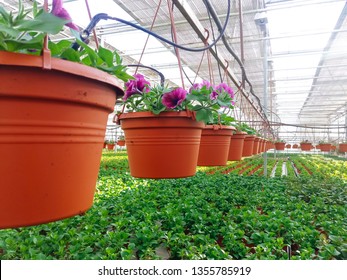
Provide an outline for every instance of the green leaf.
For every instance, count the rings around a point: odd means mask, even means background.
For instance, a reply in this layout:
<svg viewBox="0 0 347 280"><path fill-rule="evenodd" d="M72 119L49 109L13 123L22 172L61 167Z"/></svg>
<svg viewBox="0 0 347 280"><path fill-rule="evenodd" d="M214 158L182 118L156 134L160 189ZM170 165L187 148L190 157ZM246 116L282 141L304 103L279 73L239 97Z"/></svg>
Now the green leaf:
<svg viewBox="0 0 347 280"><path fill-rule="evenodd" d="M5 32L3 33L7 34L13 38L17 38L21 33L21 32L11 27L7 26L1 24L0 27L0 32ZM1 39L1 35L0 33L0 37Z"/></svg>
<svg viewBox="0 0 347 280"><path fill-rule="evenodd" d="M33 15L35 18L38 14L38 10L37 1L34 1L33 4L33 10L32 8Z"/></svg>
<svg viewBox="0 0 347 280"><path fill-rule="evenodd" d="M53 35L58 33L62 30L64 25L70 21L68 21L55 16L50 13L44 12L38 14L37 18L27 20L23 20L19 26L18 25L18 30L23 31L37 31L46 33L50 34L54 34Z"/></svg>
<svg viewBox="0 0 347 280"><path fill-rule="evenodd" d="M116 52L118 51L114 51L113 53L115 60L115 62L117 65L121 65L122 64L122 60L121 56Z"/></svg>
<svg viewBox="0 0 347 280"><path fill-rule="evenodd" d="M90 65L95 67L96 66L98 65L98 62L100 59L96 52L85 43L82 41L78 39L76 39L77 43L82 47L84 48L84 50L88 56L90 60Z"/></svg>
<svg viewBox="0 0 347 280"><path fill-rule="evenodd" d="M205 124L209 122L213 121L213 119L212 112L209 110L205 108L201 108L203 109L196 111L196 120L199 121L203 121Z"/></svg>
<svg viewBox="0 0 347 280"><path fill-rule="evenodd" d="M113 61L114 57L112 52L111 51L100 46L97 52L100 58L105 62L107 66L112 67L113 67Z"/></svg>
<svg viewBox="0 0 347 280"><path fill-rule="evenodd" d="M82 61L80 59L79 53L75 50L71 48L67 48L61 55L61 58L64 59L74 62L78 62Z"/></svg>
<svg viewBox="0 0 347 280"><path fill-rule="evenodd" d="M16 40L5 40L6 45L8 50L13 52L21 50L35 49L39 50L42 49L43 46L44 34L41 34L35 37L30 40L26 41Z"/></svg>
<svg viewBox="0 0 347 280"><path fill-rule="evenodd" d="M1 5L0 8L0 14L3 18L5 21L5 22L9 22L10 16L10 15Z"/></svg>

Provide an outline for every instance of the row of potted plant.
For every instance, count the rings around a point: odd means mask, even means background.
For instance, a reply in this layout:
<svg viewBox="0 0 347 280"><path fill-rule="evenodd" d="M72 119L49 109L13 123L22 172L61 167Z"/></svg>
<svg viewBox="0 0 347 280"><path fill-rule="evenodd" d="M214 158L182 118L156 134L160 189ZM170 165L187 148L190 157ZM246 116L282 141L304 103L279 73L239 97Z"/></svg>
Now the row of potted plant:
<svg viewBox="0 0 347 280"><path fill-rule="evenodd" d="M347 152L347 143L341 143L337 146L327 142L321 141L320 140L316 146L315 146L310 142L308 140L304 140L304 141L300 143L300 147L298 144L286 144L285 141L281 140L276 140L275 144L276 150L284 150L285 148L289 149L291 147L295 149L299 148L303 151L309 151L315 148L319 149L323 152L328 152L333 151L337 149L341 152Z"/></svg>
<svg viewBox="0 0 347 280"><path fill-rule="evenodd" d="M129 80L125 85L125 94L123 98L123 106L122 113L118 113L117 123L121 125L125 135L131 175L135 177L146 178L176 178L193 176L196 172L196 166L225 166L228 160L241 160L242 156L250 156L266 151L266 140L246 133L253 132L247 125L236 122L234 118L226 113L234 108L234 92L227 84L223 83L215 86L206 81L192 85L188 90L179 87L173 88L161 85L152 86L150 82L141 74L135 74L133 80Z"/></svg>

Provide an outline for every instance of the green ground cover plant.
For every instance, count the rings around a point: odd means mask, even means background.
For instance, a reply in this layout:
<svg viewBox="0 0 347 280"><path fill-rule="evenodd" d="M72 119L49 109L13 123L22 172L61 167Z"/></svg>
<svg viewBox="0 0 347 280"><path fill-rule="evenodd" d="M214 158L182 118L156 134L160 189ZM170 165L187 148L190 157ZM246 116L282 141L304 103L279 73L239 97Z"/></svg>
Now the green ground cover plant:
<svg viewBox="0 0 347 280"><path fill-rule="evenodd" d="M24 228L0 230L0 259L101 259L190 259L249 259L284 260L289 258L302 260L321 259L347 259L347 187L345 182L337 177L329 178L310 176L301 178L287 177L266 178L261 176L240 176L236 174L217 173L210 175L200 171L194 176L189 178L157 180L137 179L129 175L126 152L103 152L94 206L83 215L52 223Z"/></svg>

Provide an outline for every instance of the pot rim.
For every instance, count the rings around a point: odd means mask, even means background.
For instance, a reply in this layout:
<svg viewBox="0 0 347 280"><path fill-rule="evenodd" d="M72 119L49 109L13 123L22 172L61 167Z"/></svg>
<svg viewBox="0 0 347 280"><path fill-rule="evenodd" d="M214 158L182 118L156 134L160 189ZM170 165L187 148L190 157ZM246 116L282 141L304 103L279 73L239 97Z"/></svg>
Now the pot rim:
<svg viewBox="0 0 347 280"><path fill-rule="evenodd" d="M43 56L38 56L27 54L16 53L4 51L0 51L0 65L31 67L41 68L42 71L51 71L53 70L84 77L106 83L114 87L115 87L116 94L117 98L121 97L125 94L119 81L116 77L112 75L95 68L78 63L56 58L49 57L49 63L48 67L44 66L45 60L44 62Z"/></svg>
<svg viewBox="0 0 347 280"><path fill-rule="evenodd" d="M129 119L144 118L169 118L173 117L186 118L190 118L195 119L195 112L186 110L188 111L164 111L157 115L149 111L137 112L127 112L119 114L118 117L119 120Z"/></svg>

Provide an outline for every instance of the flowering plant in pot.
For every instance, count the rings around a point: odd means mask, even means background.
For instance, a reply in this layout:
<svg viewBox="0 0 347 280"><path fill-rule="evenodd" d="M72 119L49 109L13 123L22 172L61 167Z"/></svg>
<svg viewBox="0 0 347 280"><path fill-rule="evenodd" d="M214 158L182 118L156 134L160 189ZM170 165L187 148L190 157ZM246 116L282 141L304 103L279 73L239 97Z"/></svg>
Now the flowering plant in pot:
<svg viewBox="0 0 347 280"><path fill-rule="evenodd" d="M127 149L129 158L129 165L132 176L146 178L173 178L193 176L196 172L196 168L202 131L206 124L213 122L214 114L223 106L230 106L233 96L226 84L213 87L209 82L205 81L199 84L194 84L188 91L180 87L173 88L162 85L152 85L140 74L136 74L133 80L128 81L125 85L125 94L123 98L125 113L118 114L118 119L125 133ZM170 150L170 157L166 156Z"/></svg>
<svg viewBox="0 0 347 280"><path fill-rule="evenodd" d="M338 144L338 148L339 152L345 153L346 151L347 153L347 141L345 142L341 142Z"/></svg>
<svg viewBox="0 0 347 280"><path fill-rule="evenodd" d="M48 2L44 3L45 9L40 8L34 1L32 12L25 11L21 1L18 2L18 13L9 12L0 6L0 118L3 122L0 126L0 153L2 159L0 163L0 175L2 179L0 201L0 228L34 225L58 220L82 213L92 206L104 139L108 114L112 112L117 98L124 94L120 81L130 78L117 53L101 48L95 51L90 48L81 39L76 39L79 47L74 49L70 41L63 40L53 43L48 36L53 36L61 31L66 24L75 31L76 36L78 27L72 23L67 11L63 8L61 0L54 0L51 12L47 12ZM12 163L16 154L15 169Z"/></svg>
<svg viewBox="0 0 347 280"><path fill-rule="evenodd" d="M323 140L321 140L317 143L319 144L319 149L323 152L330 152L332 144L331 146L331 143Z"/></svg>
<svg viewBox="0 0 347 280"><path fill-rule="evenodd" d="M251 129L253 133L253 131L247 124L239 122L234 119L233 120L230 124L231 125L235 128L231 137L228 155L228 160L231 161L239 161L242 159L244 147L245 140L248 135L247 131L251 132L251 131L247 129ZM253 140L252 145L253 145L254 140L254 136L252 139ZM252 149L253 151L253 146Z"/></svg>
<svg viewBox="0 0 347 280"><path fill-rule="evenodd" d="M312 143L310 142L308 142L310 141L306 139L306 140L301 141L300 146L301 150L304 151L310 151L313 147Z"/></svg>
<svg viewBox="0 0 347 280"><path fill-rule="evenodd" d="M233 126L235 126L238 132L239 131L245 132L248 134L246 134L244 139L242 153L242 157L246 157L254 155L253 154L254 143L256 136L257 132L254 128L250 127L247 123L241 122L239 123L234 123Z"/></svg>
<svg viewBox="0 0 347 280"><path fill-rule="evenodd" d="M124 135L120 135L119 137L118 135L117 145L120 146L125 146L125 136Z"/></svg>
<svg viewBox="0 0 347 280"><path fill-rule="evenodd" d="M285 144L286 144L284 140L282 139L276 139L275 142L275 149L278 150L284 150L285 148Z"/></svg>
<svg viewBox="0 0 347 280"><path fill-rule="evenodd" d="M107 144L106 145L108 150L114 150L115 145L115 141L113 140L107 140L106 142Z"/></svg>

